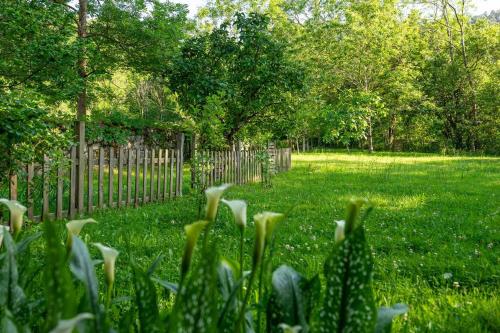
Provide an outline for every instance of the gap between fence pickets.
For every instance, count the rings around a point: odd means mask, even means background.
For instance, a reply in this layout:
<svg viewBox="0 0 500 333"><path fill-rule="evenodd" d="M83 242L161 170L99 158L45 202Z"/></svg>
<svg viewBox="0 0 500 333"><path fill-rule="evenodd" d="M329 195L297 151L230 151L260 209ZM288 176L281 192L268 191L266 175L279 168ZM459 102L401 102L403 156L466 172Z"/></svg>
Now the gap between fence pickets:
<svg viewBox="0 0 500 333"><path fill-rule="evenodd" d="M27 164L24 177L17 175L10 175L10 199L21 199L20 190L24 193L21 203L28 208L27 215L29 219L36 221L68 218L73 219L84 214L90 215L97 209L137 206L150 202L160 202L182 195L184 158L183 149L184 139L174 148L147 148L103 147L89 144L81 161L84 168L79 168L80 161L77 157L77 147L72 147L69 152L69 165L53 165L53 161L45 157L43 165ZM259 151L241 149L220 151L192 150L192 154L199 154L202 158L209 159L208 165L201 165L201 185L205 187L224 182L242 184L260 180L262 176L260 163L257 159ZM291 166L291 148L274 148L276 171L287 171ZM36 184L38 177L41 181L41 200L35 200ZM79 172L84 174L83 181ZM107 193L107 200L103 197Z"/></svg>

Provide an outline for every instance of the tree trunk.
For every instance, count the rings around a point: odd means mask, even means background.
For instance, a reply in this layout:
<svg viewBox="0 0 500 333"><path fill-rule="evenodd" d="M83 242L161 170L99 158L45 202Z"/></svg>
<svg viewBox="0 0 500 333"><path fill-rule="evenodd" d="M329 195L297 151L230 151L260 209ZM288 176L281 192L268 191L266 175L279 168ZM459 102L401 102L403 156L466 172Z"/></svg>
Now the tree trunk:
<svg viewBox="0 0 500 333"><path fill-rule="evenodd" d="M85 126L85 122L87 110L87 94L86 89L87 67L87 61L85 43L86 43L85 39L87 36L87 0L79 0L78 19L78 37L83 45L78 62L78 71L82 81L82 86L77 98L77 119L75 129L76 141L78 142L77 157L80 162L77 167L77 175L79 175L77 182L76 194L83 190L83 178L84 172L79 168L85 168L85 164L83 163L86 143ZM83 204L82 200L78 200L77 205L77 211L81 211L83 208Z"/></svg>
<svg viewBox="0 0 500 333"><path fill-rule="evenodd" d="M396 118L395 114L393 112L390 117L390 123L388 131L388 141L387 139L388 146L391 151L394 151L395 147L395 142L394 144L395 138Z"/></svg>
<svg viewBox="0 0 500 333"><path fill-rule="evenodd" d="M467 78L467 82L471 90L471 110L469 116L470 127L469 128L469 146L472 151L476 151L476 132L475 128L477 123L477 114L478 112L476 92L476 86L469 66L468 61L465 43L465 29L463 17L464 13L465 2L466 1L462 0L461 15L453 5L448 2L448 6L453 10L456 21L459 26L460 40L461 52L463 65L466 73Z"/></svg>
<svg viewBox="0 0 500 333"><path fill-rule="evenodd" d="M373 148L373 141L372 124L372 120L370 115L368 118L368 135L367 133L368 146L369 152L372 153L374 149Z"/></svg>

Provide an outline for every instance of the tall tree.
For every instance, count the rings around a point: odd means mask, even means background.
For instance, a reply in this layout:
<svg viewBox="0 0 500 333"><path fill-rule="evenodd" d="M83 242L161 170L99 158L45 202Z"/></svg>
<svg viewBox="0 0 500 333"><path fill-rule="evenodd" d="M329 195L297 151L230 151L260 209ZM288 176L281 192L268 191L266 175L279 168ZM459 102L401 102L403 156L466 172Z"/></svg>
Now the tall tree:
<svg viewBox="0 0 500 333"><path fill-rule="evenodd" d="M204 116L203 107L216 96L225 111L217 116L224 126L223 134L229 143L233 142L235 137L246 125L255 122L276 111L277 107L285 102L285 95L300 88L302 82L300 69L284 56L285 45L274 38L269 26L269 17L254 12L247 15L238 13L232 22L227 22L211 32L190 39L183 47L182 54L173 67L170 81L172 88L180 94L184 107L193 109L197 119Z"/></svg>

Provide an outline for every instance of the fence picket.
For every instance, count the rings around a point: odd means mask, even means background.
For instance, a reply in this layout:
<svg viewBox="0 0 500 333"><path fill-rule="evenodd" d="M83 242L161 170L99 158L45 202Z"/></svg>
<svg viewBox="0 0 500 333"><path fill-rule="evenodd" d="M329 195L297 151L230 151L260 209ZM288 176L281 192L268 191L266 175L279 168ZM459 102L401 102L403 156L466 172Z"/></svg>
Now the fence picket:
<svg viewBox="0 0 500 333"><path fill-rule="evenodd" d="M49 186L50 173L49 164L49 160L47 156L44 156L42 168L42 175L43 179L42 190L42 220L46 222L49 218L49 195L50 191Z"/></svg>
<svg viewBox="0 0 500 333"><path fill-rule="evenodd" d="M134 203L135 207L138 207L139 203L140 180L140 148L136 148L135 165L135 184L134 199Z"/></svg>
<svg viewBox="0 0 500 333"><path fill-rule="evenodd" d="M87 149L88 153L88 171L87 176L88 180L87 189L87 211L90 215L93 211L93 182L94 160L94 149L93 145L89 144Z"/></svg>
<svg viewBox="0 0 500 333"><path fill-rule="evenodd" d="M183 170L183 160L184 134L180 132L177 136L177 163L176 184L176 196L182 196L182 192Z"/></svg>
<svg viewBox="0 0 500 333"><path fill-rule="evenodd" d="M131 147L127 151L127 183L126 202L126 206L130 206L131 202L131 187L132 183L131 179L132 175L132 156L133 152Z"/></svg>
<svg viewBox="0 0 500 333"><path fill-rule="evenodd" d="M122 195L123 189L123 152L123 147L119 147L118 162L118 192L117 207L121 207L122 205L123 193Z"/></svg>
<svg viewBox="0 0 500 333"><path fill-rule="evenodd" d="M104 156L105 152L103 147L99 147L99 162L98 173L99 171L98 178L98 207L102 209L104 204Z"/></svg>
<svg viewBox="0 0 500 333"><path fill-rule="evenodd" d="M174 174L174 168L175 150L173 149L171 149L170 154L170 166L169 185L169 198L172 198L174 194L173 190L174 178L173 180Z"/></svg>
<svg viewBox="0 0 500 333"><path fill-rule="evenodd" d="M154 202L155 188L154 190L155 181L154 183L155 171L155 150L153 147L151 150L151 161L150 180L150 189L149 202Z"/></svg>
<svg viewBox="0 0 500 333"><path fill-rule="evenodd" d="M62 166L59 165L57 169L57 179L56 200L56 218L57 220L62 219L63 215L62 213L63 209L63 202L64 188L63 175L63 171Z"/></svg>
<svg viewBox="0 0 500 333"><path fill-rule="evenodd" d="M114 151L113 147L109 147L108 174L108 208L112 208L114 205Z"/></svg>
<svg viewBox="0 0 500 333"><path fill-rule="evenodd" d="M27 166L27 182L26 189L27 211L27 215L30 220L33 220L34 215L33 198L33 184L34 168L34 164L30 162Z"/></svg>
<svg viewBox="0 0 500 333"><path fill-rule="evenodd" d="M144 205L147 201L147 184L148 156L148 149L146 148L144 149L143 168L143 197L142 202Z"/></svg>
<svg viewBox="0 0 500 333"><path fill-rule="evenodd" d="M69 219L74 219L75 215L75 211L76 183L76 148L74 145L71 149L70 157L71 159L70 183L69 191L70 193L69 202L69 206L68 211Z"/></svg>
<svg viewBox="0 0 500 333"><path fill-rule="evenodd" d="M162 199L165 200L167 199L167 189L168 171L168 163L169 153L168 155L169 150L168 149L164 149L164 155L165 153L164 160L164 167L163 186L163 195Z"/></svg>
<svg viewBox="0 0 500 333"><path fill-rule="evenodd" d="M162 172L161 174L162 164L162 149L158 149L158 159L157 178L157 201L160 201L161 197L161 178Z"/></svg>

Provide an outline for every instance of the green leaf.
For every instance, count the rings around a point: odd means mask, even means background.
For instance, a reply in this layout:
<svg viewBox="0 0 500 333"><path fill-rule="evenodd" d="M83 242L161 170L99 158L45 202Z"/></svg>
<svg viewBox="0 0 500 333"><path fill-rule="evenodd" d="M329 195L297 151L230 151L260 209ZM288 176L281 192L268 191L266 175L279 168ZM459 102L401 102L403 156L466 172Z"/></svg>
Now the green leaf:
<svg viewBox="0 0 500 333"><path fill-rule="evenodd" d="M169 332L182 333L196 332L200 333L217 331L217 312L219 302L217 292L217 269L218 256L214 245L209 245L203 249L199 262L194 269L191 269L187 277L181 285L176 298L176 302L169 321Z"/></svg>
<svg viewBox="0 0 500 333"><path fill-rule="evenodd" d="M4 233L4 239L3 243L6 251L0 270L0 306L9 309L15 318L20 315L25 304L26 298L23 289L19 286L18 281L19 278L16 257L16 247L13 239L10 233Z"/></svg>
<svg viewBox="0 0 500 333"><path fill-rule="evenodd" d="M351 202L348 211L349 215L346 220L346 233L345 238L342 242L335 244L332 253L325 263L324 272L326 283L326 288L322 307L319 313L319 319L315 331L322 332L372 332L375 326L376 310L373 293L371 285L372 279L373 261L371 253L366 241L363 225L359 223L355 223L359 214L361 201Z"/></svg>
<svg viewBox="0 0 500 333"><path fill-rule="evenodd" d="M237 263L227 259L222 259L217 268L218 284L219 290L221 294L223 303L222 309L220 310L218 322L218 330L225 332L232 332L235 318L237 318L238 312L241 304L238 300L237 295L239 290L245 279L249 278L250 272L244 272L242 277L236 281L234 280L239 268Z"/></svg>
<svg viewBox="0 0 500 333"><path fill-rule="evenodd" d="M77 236L72 236L72 256L70 264L70 268L76 278L84 284L87 298L90 308L95 319L94 323L96 332L104 332L104 322L100 304L99 305L98 290L98 284L93 264L86 246Z"/></svg>
<svg viewBox="0 0 500 333"><path fill-rule="evenodd" d="M399 303L389 307L380 307L378 311L377 320L375 328L375 333L390 333L392 326L392 321L395 316L401 315L407 313L408 309L408 306L404 304Z"/></svg>
<svg viewBox="0 0 500 333"><path fill-rule="evenodd" d="M147 273L142 270L134 264L133 265L135 294L136 298L136 303L138 310L139 323L140 329L139 331L144 333L155 332L160 332L159 321L159 311L157 301L156 289Z"/></svg>
<svg viewBox="0 0 500 333"><path fill-rule="evenodd" d="M77 304L74 287L70 271L66 260L67 252L65 247L61 243L55 228L55 223L46 221L43 225L44 229L45 247L45 258L44 273L45 287L46 307L47 311L45 327L48 330L56 326L60 319L73 317L76 313L76 308Z"/></svg>
<svg viewBox="0 0 500 333"><path fill-rule="evenodd" d="M28 248L31 243L41 237L43 234L42 232L38 232L34 234L22 239L21 241L17 243L16 248L16 254L19 254L23 252Z"/></svg>
<svg viewBox="0 0 500 333"><path fill-rule="evenodd" d="M93 315L89 313L81 313L79 314L73 318L65 320L60 320L55 328L50 331L50 333L71 333L77 325L80 322L84 320L92 319Z"/></svg>
<svg viewBox="0 0 500 333"><path fill-rule="evenodd" d="M163 280L155 278L151 278L151 280L157 283L166 289L174 293L177 293L178 291L178 284Z"/></svg>
<svg viewBox="0 0 500 333"><path fill-rule="evenodd" d="M16 325L12 319L12 314L7 310L6 309L0 321L0 332L13 333L17 333L18 329Z"/></svg>
<svg viewBox="0 0 500 333"><path fill-rule="evenodd" d="M154 272L157 268L158 266L164 258L164 255L160 253L155 260L148 269L147 273L146 273L148 277L151 277Z"/></svg>
<svg viewBox="0 0 500 333"><path fill-rule="evenodd" d="M272 279L272 290L270 299L267 307L268 327L268 332L283 332L279 325L283 323L293 326L298 325L302 327L302 332L309 332L309 323L314 306L319 298L320 292L320 283L317 275L312 280L307 280L292 268L283 264L273 272Z"/></svg>

